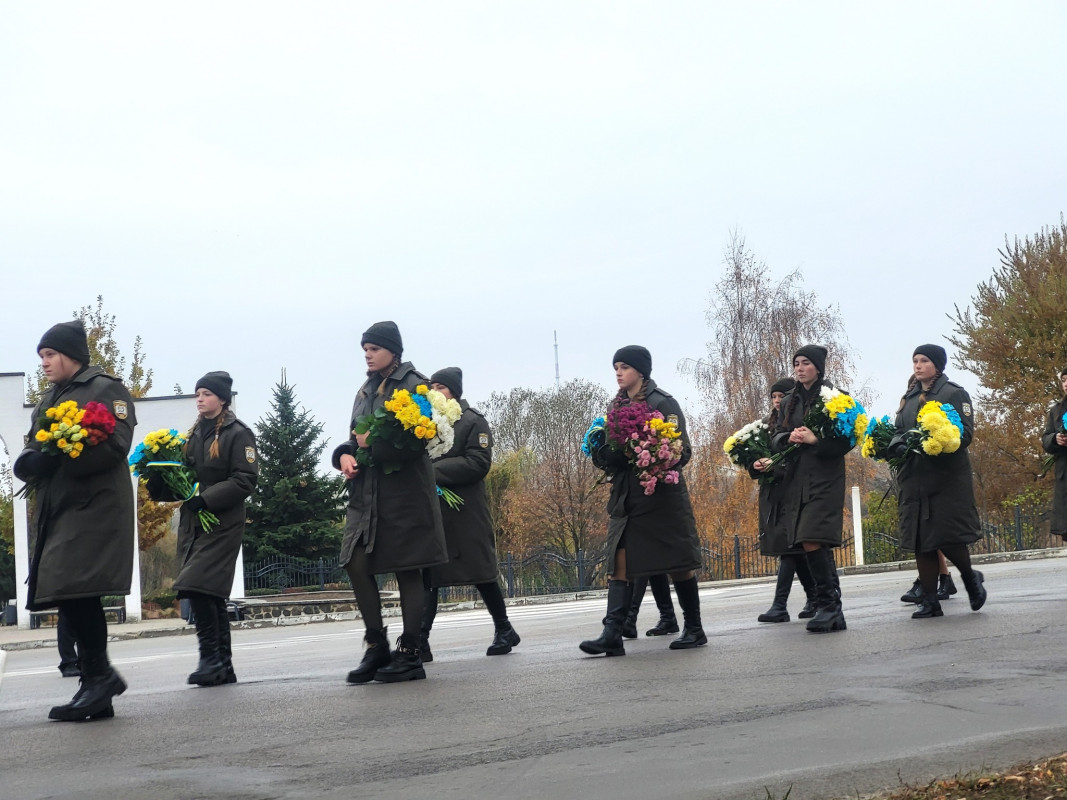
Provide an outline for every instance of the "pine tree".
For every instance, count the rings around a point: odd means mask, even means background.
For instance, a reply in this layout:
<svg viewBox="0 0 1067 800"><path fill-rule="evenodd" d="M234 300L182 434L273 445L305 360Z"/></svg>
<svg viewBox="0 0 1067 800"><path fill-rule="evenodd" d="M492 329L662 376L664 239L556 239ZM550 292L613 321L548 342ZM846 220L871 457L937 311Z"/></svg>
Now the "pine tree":
<svg viewBox="0 0 1067 800"><path fill-rule="evenodd" d="M249 508L249 521L245 533L245 558L251 562L280 555L311 559L337 555L342 535L343 478L319 474L318 463L327 443L320 440L323 427L304 409L298 407L294 386L287 384L285 370L273 391L272 411L256 424L257 440L261 460L259 480Z"/></svg>

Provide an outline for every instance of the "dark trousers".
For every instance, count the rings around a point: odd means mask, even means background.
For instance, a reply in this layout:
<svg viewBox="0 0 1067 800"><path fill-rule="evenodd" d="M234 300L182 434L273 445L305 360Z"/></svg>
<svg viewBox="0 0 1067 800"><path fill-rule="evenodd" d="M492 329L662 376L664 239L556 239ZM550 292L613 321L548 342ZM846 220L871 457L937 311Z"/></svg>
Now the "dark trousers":
<svg viewBox="0 0 1067 800"><path fill-rule="evenodd" d="M67 613L60 606L57 617L57 641L60 660L59 669L78 666L78 656L75 638L71 628Z"/></svg>

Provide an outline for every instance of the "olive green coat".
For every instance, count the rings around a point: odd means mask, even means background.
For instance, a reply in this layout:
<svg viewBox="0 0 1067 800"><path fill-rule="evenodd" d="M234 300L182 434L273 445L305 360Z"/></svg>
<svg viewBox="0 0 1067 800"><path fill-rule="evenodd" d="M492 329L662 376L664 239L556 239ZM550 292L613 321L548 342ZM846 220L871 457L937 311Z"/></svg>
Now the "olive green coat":
<svg viewBox="0 0 1067 800"><path fill-rule="evenodd" d="M480 412L463 400L459 400L463 413L454 426L454 445L447 453L432 461L437 485L454 491L464 501L458 509L452 509L442 497L440 505L448 551L449 563L430 569L430 585L435 587L485 583L495 581L499 575L494 533L484 479L492 464L492 434L488 423Z"/></svg>
<svg viewBox="0 0 1067 800"><path fill-rule="evenodd" d="M256 486L260 467L255 434L228 409L223 415L218 437L218 458L210 457L210 448L215 436L212 431L206 435L199 421L190 433L185 452L185 463L195 471L200 493L208 510L220 520L206 533L201 525L197 513L189 511L184 503L180 511L177 551L181 566L173 587L181 597L194 592L227 599L232 589L237 558L241 548L246 519L246 502Z"/></svg>
<svg viewBox="0 0 1067 800"><path fill-rule="evenodd" d="M379 574L435 566L447 562L447 552L432 463L425 448L418 451L398 450L380 439L373 443L371 454L376 466L361 469L354 479L348 481L349 500L340 557L342 567L350 561L357 546L365 547L371 574ZM383 406L397 388L414 392L419 385L429 385L429 381L408 362L404 362L385 380L382 394L377 391L382 381L378 376L368 378L355 397L349 425L350 439L337 447L332 454L332 464L339 469L341 454L355 455L359 446L351 432L360 418ZM381 465L388 463L401 467L387 474Z"/></svg>
<svg viewBox="0 0 1067 800"><path fill-rule="evenodd" d="M134 548L136 544L133 486L127 462L136 423L133 400L122 382L96 366L88 366L66 383L47 389L34 411L26 448L13 465L16 477L36 483L36 540L30 570L27 609L36 610L51 607L63 600L128 594L131 583ZM39 415L45 410L72 399L83 409L88 402L102 402L117 418L114 433L98 445L86 447L77 460L65 455L54 456L58 468L49 476L35 479L23 473L19 462L28 451L41 451L41 445L34 440Z"/></svg>

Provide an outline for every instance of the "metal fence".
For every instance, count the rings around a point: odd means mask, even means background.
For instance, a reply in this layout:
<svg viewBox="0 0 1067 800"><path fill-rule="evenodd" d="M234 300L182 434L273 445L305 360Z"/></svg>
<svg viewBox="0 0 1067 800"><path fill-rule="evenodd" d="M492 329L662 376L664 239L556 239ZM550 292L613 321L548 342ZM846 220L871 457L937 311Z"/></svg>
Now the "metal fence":
<svg viewBox="0 0 1067 800"><path fill-rule="evenodd" d="M609 565L603 552L590 554L580 549L574 556L566 556L546 551L520 559L507 552L499 563L499 571L507 597L573 593L605 587ZM259 562L246 568L245 583L248 590L322 589L331 584L348 586L348 577L335 558L312 561L282 557ZM1050 535L1047 511L1028 514L1015 507L997 518L982 521L984 537L970 547L972 553L993 553L1064 546L1061 539ZM715 581L776 575L778 558L760 555L757 537L736 535L718 547L702 547L698 580ZM874 531L864 531L864 563L871 564L911 559L913 554L902 550L896 535ZM472 600L479 596L473 586L442 588L441 602ZM855 540L849 536L834 553L838 566L855 565ZM379 576L379 586L384 589L396 588L390 576Z"/></svg>

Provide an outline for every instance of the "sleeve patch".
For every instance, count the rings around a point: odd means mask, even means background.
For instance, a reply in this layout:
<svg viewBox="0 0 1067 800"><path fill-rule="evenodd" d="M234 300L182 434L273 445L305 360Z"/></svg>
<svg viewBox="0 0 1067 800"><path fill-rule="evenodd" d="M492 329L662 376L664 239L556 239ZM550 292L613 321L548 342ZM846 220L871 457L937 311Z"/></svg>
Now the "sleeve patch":
<svg viewBox="0 0 1067 800"><path fill-rule="evenodd" d="M245 448L245 458L248 463L254 463L256 459L256 451L254 447L249 446Z"/></svg>
<svg viewBox="0 0 1067 800"><path fill-rule="evenodd" d="M489 435L483 432L479 434L478 438L479 444L482 448L489 448Z"/></svg>
<svg viewBox="0 0 1067 800"><path fill-rule="evenodd" d="M119 419L127 419L128 415L128 407L126 402L121 400L115 400L113 403L113 408L114 416Z"/></svg>
<svg viewBox="0 0 1067 800"><path fill-rule="evenodd" d="M965 416L971 416L972 412L971 405L970 403L962 403L962 411Z"/></svg>

